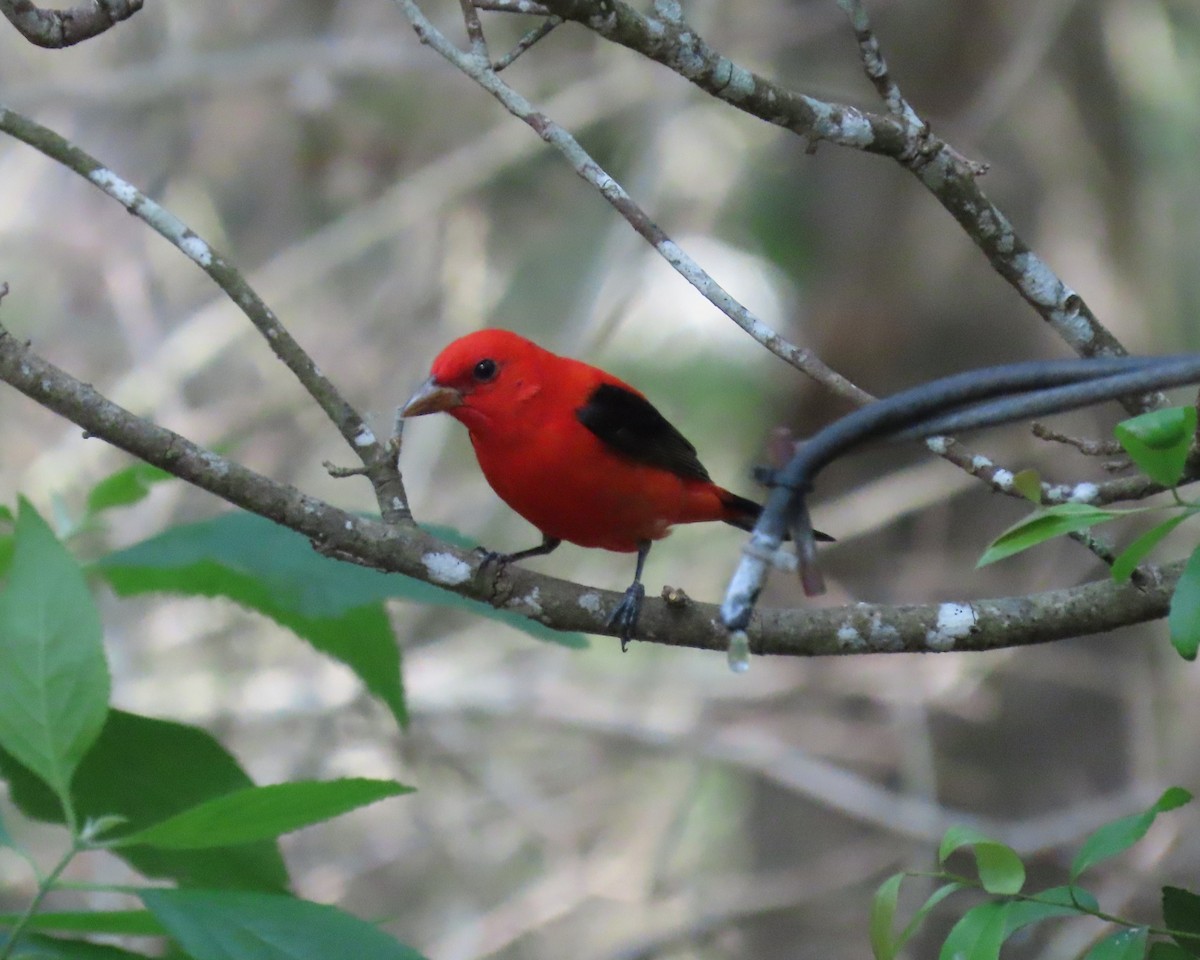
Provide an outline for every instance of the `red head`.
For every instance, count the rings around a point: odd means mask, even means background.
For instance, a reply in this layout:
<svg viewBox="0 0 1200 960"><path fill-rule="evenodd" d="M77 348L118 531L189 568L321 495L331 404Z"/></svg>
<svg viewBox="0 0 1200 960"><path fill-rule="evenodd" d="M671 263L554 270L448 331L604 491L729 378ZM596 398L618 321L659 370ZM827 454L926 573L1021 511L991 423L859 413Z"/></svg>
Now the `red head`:
<svg viewBox="0 0 1200 960"><path fill-rule="evenodd" d="M408 417L444 411L459 419L473 431L484 427L499 411L510 417L519 411L521 402L530 399L541 390L543 358L553 356L525 338L506 330L486 329L469 334L449 344L434 360L429 378L403 408L402 415Z"/></svg>

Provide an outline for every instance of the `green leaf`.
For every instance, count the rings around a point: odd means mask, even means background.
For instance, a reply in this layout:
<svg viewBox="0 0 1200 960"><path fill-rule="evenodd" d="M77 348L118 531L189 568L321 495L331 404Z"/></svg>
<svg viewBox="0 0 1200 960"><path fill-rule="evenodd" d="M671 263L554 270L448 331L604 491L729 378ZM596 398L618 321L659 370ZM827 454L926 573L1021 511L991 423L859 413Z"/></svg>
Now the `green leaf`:
<svg viewBox="0 0 1200 960"><path fill-rule="evenodd" d="M0 745L50 786L58 797L66 799L76 767L101 730L107 713L110 682L103 646L100 619L80 568L32 506L22 498L16 528L16 545L7 588L0 598L0 736Z"/></svg>
<svg viewBox="0 0 1200 960"><path fill-rule="evenodd" d="M1171 787L1162 794L1158 800L1144 812L1123 817L1100 827L1085 840L1073 861L1070 875L1072 885L1084 871L1099 862L1123 852L1142 838L1158 815L1180 807L1191 801L1193 795L1179 787Z"/></svg>
<svg viewBox="0 0 1200 960"><path fill-rule="evenodd" d="M29 934L20 936L10 955L10 960L146 960L145 955L131 952L112 946L77 940L55 938L37 934ZM0 946L8 941L6 935L0 934Z"/></svg>
<svg viewBox="0 0 1200 960"><path fill-rule="evenodd" d="M166 849L199 849L235 845L275 837L390 797L412 792L412 788L390 781L355 778L346 778L332 781L303 781L243 789L208 801L147 828L111 841L113 847L143 844Z"/></svg>
<svg viewBox="0 0 1200 960"><path fill-rule="evenodd" d="M944 836L939 848L938 859L943 866L950 854L964 846L970 846L974 854L981 883L987 892L997 895L1011 895L1019 893L1025 882L1025 869L1019 857L1011 847L993 840L970 827L951 827Z"/></svg>
<svg viewBox="0 0 1200 960"><path fill-rule="evenodd" d="M1190 661L1195 659L1200 648L1200 546L1190 556L1176 584L1169 608L1168 623L1171 643L1183 658Z"/></svg>
<svg viewBox="0 0 1200 960"><path fill-rule="evenodd" d="M990 901L975 906L962 916L950 931L939 953L939 960L998 960L1000 950L1004 940L1007 914L1011 904L1003 901Z"/></svg>
<svg viewBox="0 0 1200 960"><path fill-rule="evenodd" d="M148 592L224 597L267 616L311 643L316 649L346 664L361 678L368 690L388 706L399 724L406 720L398 647L381 600L393 593L389 583L397 578L352 564L339 562L316 553L304 537L253 514L235 511L198 523L173 527L157 536L98 560L94 567L122 597Z"/></svg>
<svg viewBox="0 0 1200 960"><path fill-rule="evenodd" d="M869 921L869 934L873 957L877 960L893 960L897 948L893 941L892 931L901 885L907 874L897 872L878 887L872 900Z"/></svg>
<svg viewBox="0 0 1200 960"><path fill-rule="evenodd" d="M1039 509L1010 527L994 540L977 563L977 568L985 566L1023 551L1048 540L1112 520L1126 512L1103 509L1089 504L1075 503L1062 503Z"/></svg>
<svg viewBox="0 0 1200 960"><path fill-rule="evenodd" d="M96 484L89 493L87 500L87 511L90 516L111 508L133 504L145 498L155 484L172 478L171 474L155 466L139 461L113 473Z"/></svg>
<svg viewBox="0 0 1200 960"><path fill-rule="evenodd" d="M1024 927L1048 919L1064 916L1072 916L1098 911L1099 906L1093 895L1078 887L1062 886L1048 889L1034 895L1032 899L1024 899L1012 902L1006 920L1005 940Z"/></svg>
<svg viewBox="0 0 1200 960"><path fill-rule="evenodd" d="M12 849L18 849L16 844L8 831L2 816L0 816L0 847Z"/></svg>
<svg viewBox="0 0 1200 960"><path fill-rule="evenodd" d="M71 788L79 818L97 819L110 813L126 817L131 830L149 827L207 800L254 785L232 756L210 734L195 727L112 710L98 740L80 764ZM286 889L289 877L275 842L262 841L210 850L161 850L145 846L127 847L112 851L146 876L170 878L185 886L209 886L276 891ZM63 823L62 806L44 784L10 755L0 751L0 772L9 780L11 799L27 817L50 822Z"/></svg>
<svg viewBox="0 0 1200 960"><path fill-rule="evenodd" d="M15 541L13 533L15 518L10 508L4 505L0 505L0 580L6 577L11 564Z"/></svg>
<svg viewBox="0 0 1200 960"><path fill-rule="evenodd" d="M899 937L895 940L894 951L898 952L918 930L926 917L939 903L950 895L964 888L964 884L957 882L949 882L938 888L914 914Z"/></svg>
<svg viewBox="0 0 1200 960"><path fill-rule="evenodd" d="M1165 885L1162 889L1162 902L1164 923L1173 933L1173 938L1179 947L1195 956L1200 957L1200 896L1188 890Z"/></svg>
<svg viewBox="0 0 1200 960"><path fill-rule="evenodd" d="M1193 960L1194 955L1183 949L1173 942L1163 941L1156 941L1151 944L1147 960Z"/></svg>
<svg viewBox="0 0 1200 960"><path fill-rule="evenodd" d="M1191 516L1191 513L1183 513L1157 525L1139 537L1116 558L1111 569L1111 575L1114 582L1123 582L1129 578L1139 563L1168 535L1180 524Z"/></svg>
<svg viewBox="0 0 1200 960"><path fill-rule="evenodd" d="M1042 501L1042 490L1040 474L1035 469L1029 468L1020 471L1014 475L1012 482L1013 489L1036 506L1040 506Z"/></svg>
<svg viewBox="0 0 1200 960"><path fill-rule="evenodd" d="M120 936L160 936L164 932L161 925L147 910L122 910L118 911L69 911L36 913L27 920L26 927L32 930L100 934ZM20 914L0 914L0 926L12 926L18 921Z"/></svg>
<svg viewBox="0 0 1200 960"><path fill-rule="evenodd" d="M1143 960L1146 954L1148 932L1145 927L1134 927L1116 931L1094 945L1084 956L1084 960Z"/></svg>
<svg viewBox="0 0 1200 960"><path fill-rule="evenodd" d="M1176 486L1183 475L1191 442L1196 432L1197 414L1195 407L1175 407L1149 412L1116 425L1115 436L1137 465L1154 481L1168 487Z"/></svg>
<svg viewBox="0 0 1200 960"><path fill-rule="evenodd" d="M140 897L171 935L194 960L407 960L422 960L421 955L371 924L335 908L285 896L244 892L157 889L141 891Z"/></svg>

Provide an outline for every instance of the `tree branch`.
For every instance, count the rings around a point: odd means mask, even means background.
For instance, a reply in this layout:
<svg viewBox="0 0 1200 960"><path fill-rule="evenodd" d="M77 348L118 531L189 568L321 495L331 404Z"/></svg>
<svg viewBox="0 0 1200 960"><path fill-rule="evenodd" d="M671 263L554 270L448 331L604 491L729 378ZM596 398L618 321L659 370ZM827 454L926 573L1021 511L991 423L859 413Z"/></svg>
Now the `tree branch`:
<svg viewBox="0 0 1200 960"><path fill-rule="evenodd" d="M83 5L65 10L48 10L40 8L28 0L0 0L0 11L27 40L40 47L58 49L76 44L105 32L118 23L131 17L143 7L144 0L94 0Z"/></svg>
<svg viewBox="0 0 1200 960"><path fill-rule="evenodd" d="M980 168L933 134L927 123L913 125L907 118L872 114L847 105L818 100L782 86L739 65L712 49L685 20L646 16L620 0L541 0L540 7L552 14L580 24L604 38L662 64L711 95L755 117L798 134L813 144L824 141L893 158L921 181L981 249L993 267L1080 356L1125 355L1126 349L1099 321L1079 294L1066 285L1017 233L1012 224L978 186ZM486 0L490 9L530 12L523 0ZM1142 412L1153 404L1130 403L1130 412ZM865 25L865 18L855 17L855 26Z"/></svg>
<svg viewBox="0 0 1200 960"><path fill-rule="evenodd" d="M420 39L487 91L561 153L581 177L601 193L638 234L651 244L683 277L760 344L835 393L862 407L876 399L810 354L778 336L721 287L673 241L567 131L534 107L497 75L503 64L493 64L477 50L463 51L453 44L424 16L415 0L397 0ZM866 70L913 144L929 138L928 125L920 119L891 79L860 0L839 0L855 27ZM1013 472L980 455L972 453L951 436L937 436L927 443L934 453L1003 494L1020 497L1012 485ZM1044 502L1109 502L1129 495L1146 496L1159 491L1152 483L1145 481L1042 485ZM523 0L475 0L474 7L513 13L544 15L549 9ZM656 13L678 28L686 28L677 5L665 3L656 6ZM659 37L653 22L630 10L630 23ZM954 153L969 174L969 183L982 169ZM1126 404L1139 411L1158 402L1158 397ZM468 35L482 34L482 28L468 18ZM690 40L712 54L699 38L689 32ZM809 585L814 593L822 592L815 579ZM1112 354L1125 354L1118 343ZM797 94L799 100L821 104ZM718 57L714 72L723 69ZM624 8L618 3L614 8L619 15ZM815 575L814 563L805 565ZM755 83L770 84L756 76ZM682 72L682 65L667 63ZM768 100L776 95L768 89Z"/></svg>
<svg viewBox="0 0 1200 960"><path fill-rule="evenodd" d="M554 629L616 635L605 624L608 611L622 598L620 593L595 589L515 567L496 571L493 564L481 571L481 555L456 548L409 523L387 524L344 511L205 449L167 429L137 417L42 358L0 326L0 379L94 435L235 505L275 521L309 538L317 549L341 559L408 576L534 619ZM892 652L960 652L1015 647L1104 632L1164 616L1182 563L1151 571L1145 588L1103 580L1081 586L1018 597L900 606L861 604L819 610L771 609L757 611L746 629L753 653L798 656ZM649 599L642 610L635 639L724 652L729 642L714 604Z"/></svg>
<svg viewBox="0 0 1200 960"><path fill-rule="evenodd" d="M91 182L168 240L204 271L247 316L272 349L331 420L360 459L373 486L383 517L393 523L409 518L407 499L394 454L388 445L380 442L355 409L347 402L241 274L214 249L171 212L157 203L97 160L55 132L18 113L0 106L0 130L30 145Z"/></svg>

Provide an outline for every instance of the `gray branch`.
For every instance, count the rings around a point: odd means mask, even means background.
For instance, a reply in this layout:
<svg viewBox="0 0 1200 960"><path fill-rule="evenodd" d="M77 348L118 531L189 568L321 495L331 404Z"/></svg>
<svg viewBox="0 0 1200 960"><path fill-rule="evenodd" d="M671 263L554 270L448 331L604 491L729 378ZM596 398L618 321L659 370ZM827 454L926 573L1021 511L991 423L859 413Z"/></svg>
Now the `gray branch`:
<svg viewBox="0 0 1200 960"><path fill-rule="evenodd" d="M895 98L890 98L901 116L872 114L847 105L818 100L782 86L720 55L683 19L646 16L620 0L541 0L539 9L584 26L605 39L628 48L671 69L707 93L747 113L802 136L813 146L821 141L891 157L920 180L978 245L994 268L1080 356L1124 355L1127 351L1099 321L1085 302L1027 245L997 206L985 195L978 182L983 167L968 160L934 134L927 123L914 124ZM521 0L487 0L488 7L523 12ZM854 26L865 29L865 20L859 16Z"/></svg>
<svg viewBox="0 0 1200 960"><path fill-rule="evenodd" d="M136 416L52 364L0 327L0 379L41 405L71 420L87 432L235 505L277 522L309 538L319 551L344 560L411 577L534 619L554 629L614 635L605 625L607 614L622 596L511 566L498 572L493 565L481 570L481 557L432 536L410 522L390 524L349 513L216 454L167 429ZM798 656L895 652L964 652L1023 646L1108 631L1165 616L1181 563L1150 571L1142 588L1105 579L1077 587L1018 597L898 606L860 604L820 610L770 609L757 611L746 630L753 653ZM729 644L715 605L684 600L651 599L644 605L635 639L723 652Z"/></svg>
<svg viewBox="0 0 1200 960"><path fill-rule="evenodd" d="M27 40L40 47L58 49L76 44L105 32L118 23L131 17L143 7L144 0L96 0L65 10L50 10L40 8L28 0L0 0L0 11Z"/></svg>

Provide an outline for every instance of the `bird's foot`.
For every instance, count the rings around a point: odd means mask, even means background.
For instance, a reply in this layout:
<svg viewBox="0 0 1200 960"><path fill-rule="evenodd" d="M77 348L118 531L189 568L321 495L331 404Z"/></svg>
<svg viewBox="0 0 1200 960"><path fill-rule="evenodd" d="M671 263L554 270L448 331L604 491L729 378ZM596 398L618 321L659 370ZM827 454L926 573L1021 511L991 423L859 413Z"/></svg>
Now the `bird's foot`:
<svg viewBox="0 0 1200 960"><path fill-rule="evenodd" d="M479 570L482 571L490 565L495 565L498 570L502 569L508 565L513 559L513 554L490 550L479 546L477 549L482 555L480 563Z"/></svg>
<svg viewBox="0 0 1200 960"><path fill-rule="evenodd" d="M645 593L645 587L639 582L634 582L626 591L622 599L614 609L606 622L606 626L610 628L616 628L620 631L621 649L624 653L636 627Z"/></svg>

